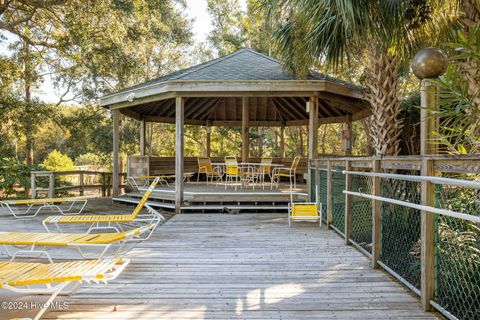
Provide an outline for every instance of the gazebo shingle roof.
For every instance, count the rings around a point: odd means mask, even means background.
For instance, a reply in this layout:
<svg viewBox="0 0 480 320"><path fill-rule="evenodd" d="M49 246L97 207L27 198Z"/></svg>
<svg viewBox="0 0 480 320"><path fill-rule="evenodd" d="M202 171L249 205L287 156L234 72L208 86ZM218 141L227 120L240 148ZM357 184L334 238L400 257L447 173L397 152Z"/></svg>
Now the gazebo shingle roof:
<svg viewBox="0 0 480 320"><path fill-rule="evenodd" d="M319 118L329 118L324 122L343 122L348 115L360 118L368 115L368 106L362 98L364 89L350 83L320 73L310 72L307 80L296 80L286 71L281 63L273 58L249 49L242 49L230 54L207 62L174 72L156 79L133 86L106 96L101 99L101 105L113 107L117 104L122 104L121 112L131 117L151 121L174 122L174 100L168 92L185 95L185 123L195 124L216 123L220 125L237 125L241 120L241 96L250 90L259 90L250 100L250 121L259 125L276 125L281 122L287 125L297 125L309 121L305 106L311 94L320 93ZM265 90L266 95L262 96L261 90ZM150 97L159 96L157 100ZM258 89L262 85L266 89Z"/></svg>
<svg viewBox="0 0 480 320"><path fill-rule="evenodd" d="M247 48L243 48L235 52L191 67L177 71L161 77L130 87L120 91L128 90L171 80L223 80L227 81L232 80L297 80L286 72L281 62L271 57ZM361 88L361 87L339 79L320 73L311 71L307 80L327 80L339 83L353 87Z"/></svg>

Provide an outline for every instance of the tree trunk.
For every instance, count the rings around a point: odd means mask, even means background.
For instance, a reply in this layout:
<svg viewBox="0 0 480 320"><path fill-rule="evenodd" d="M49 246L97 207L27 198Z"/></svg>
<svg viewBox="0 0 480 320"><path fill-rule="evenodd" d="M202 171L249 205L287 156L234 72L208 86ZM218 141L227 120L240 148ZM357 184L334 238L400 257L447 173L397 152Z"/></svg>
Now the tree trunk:
<svg viewBox="0 0 480 320"><path fill-rule="evenodd" d="M31 58L30 49L30 45L24 41L23 45L24 53L24 83L25 105L25 114L27 115L31 113L32 102L31 99L32 72ZM25 130L26 143L25 146L25 162L28 166L33 164L33 155L34 135L33 128L30 121L27 118L25 125L24 124Z"/></svg>
<svg viewBox="0 0 480 320"><path fill-rule="evenodd" d="M474 113L480 122L480 61L474 57L471 57L459 63L459 65L463 70L462 76L468 85L468 96L473 105ZM460 19L464 26L465 31L468 35L473 28L480 26L480 3L476 0L463 0L463 14ZM478 42L477 45L480 45Z"/></svg>
<svg viewBox="0 0 480 320"><path fill-rule="evenodd" d="M399 154L400 148L400 141L399 136L401 132L402 124L399 118L400 109L397 94L397 76L398 68L397 57L384 52L376 55L371 55L371 61L367 70L367 75L366 84L369 89L366 99L370 102L372 110L372 115L370 119L370 134L375 155L380 156L395 156Z"/></svg>

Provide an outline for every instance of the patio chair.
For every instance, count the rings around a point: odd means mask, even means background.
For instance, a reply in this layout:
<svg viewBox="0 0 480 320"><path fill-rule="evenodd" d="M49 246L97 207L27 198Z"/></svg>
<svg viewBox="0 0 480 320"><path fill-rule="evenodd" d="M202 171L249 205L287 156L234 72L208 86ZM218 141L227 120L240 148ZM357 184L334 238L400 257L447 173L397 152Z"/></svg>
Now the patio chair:
<svg viewBox="0 0 480 320"><path fill-rule="evenodd" d="M14 200L8 200L0 201L0 211L13 215L16 219L34 218L40 211L45 210L56 211L63 215L77 215L81 213L85 207L88 201L88 197L66 197L64 198L54 198L36 199Z"/></svg>
<svg viewBox="0 0 480 320"><path fill-rule="evenodd" d="M50 232L48 225L54 225L59 232L63 232L60 225L65 224L84 224L89 223L91 225L87 232L91 232L93 230L99 230L112 229L116 232L124 231L122 225L132 225L140 223L147 224L153 224L157 226L160 222L164 220L163 216L154 209L146 204L147 201L158 182L160 178L156 177L143 196L131 214L92 215L84 216L50 216L43 221L43 225L48 232ZM147 210L147 214L140 214L141 210L145 206Z"/></svg>
<svg viewBox="0 0 480 320"><path fill-rule="evenodd" d="M212 184L215 178L217 182L220 181L223 175L220 167L213 167L211 162L211 158L209 157L197 157L198 165L199 169L197 177L197 184L199 181L200 174L205 174L206 176L206 182L208 186L209 179L211 179Z"/></svg>
<svg viewBox="0 0 480 320"><path fill-rule="evenodd" d="M118 277L129 263L130 259L106 259L102 260L90 260L72 261L57 263L8 262L0 262L0 288L6 290L24 295L50 295L46 303L41 304L42 307L33 320L39 320L45 312L49 308L56 297L60 294L71 294L80 286L82 282L93 283L105 283ZM73 288L67 291L64 289L73 283Z"/></svg>
<svg viewBox="0 0 480 320"><path fill-rule="evenodd" d="M301 158L300 156L296 156L292 162L291 166L290 168L282 167L277 167L272 170L271 181L271 189L273 189L273 184L276 184L277 189L281 177L284 177L289 178L290 185L290 189L292 186L292 181L293 183L294 188L296 188L296 171Z"/></svg>
<svg viewBox="0 0 480 320"><path fill-rule="evenodd" d="M257 172L256 173L258 182L262 184L262 188L265 189L265 185L264 184L265 180L265 176L269 176L271 180L270 172L271 174L271 165L273 161L273 157L262 157L260 165Z"/></svg>
<svg viewBox="0 0 480 320"><path fill-rule="evenodd" d="M91 234L93 233L55 233L21 232L0 232L0 245L3 245L8 256L14 259L19 255L33 257L45 256L49 261L53 263L50 253L44 249L51 248L72 248L79 252L82 258L87 259L102 259L113 246L117 247L111 257L117 257L121 254L123 249L127 244L140 241L145 240L156 226L152 224L146 226L123 232ZM84 253L84 249L91 249L97 254L93 256L88 256ZM12 254L8 248L9 247L19 248L24 246L30 247L29 248L15 250Z"/></svg>
<svg viewBox="0 0 480 320"><path fill-rule="evenodd" d="M247 183L253 181L254 183L255 175L253 168L247 167L240 167L235 156L225 156L225 190L226 190L229 182L234 183L236 192L237 188L238 182L240 182L242 186Z"/></svg>

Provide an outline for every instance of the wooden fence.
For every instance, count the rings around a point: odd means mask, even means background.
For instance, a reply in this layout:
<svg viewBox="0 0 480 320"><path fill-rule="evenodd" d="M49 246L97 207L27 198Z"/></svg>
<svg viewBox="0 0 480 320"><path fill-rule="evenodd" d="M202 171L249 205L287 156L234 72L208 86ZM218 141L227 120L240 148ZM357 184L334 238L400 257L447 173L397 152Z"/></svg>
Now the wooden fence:
<svg viewBox="0 0 480 320"><path fill-rule="evenodd" d="M103 197L111 195L112 187L112 172L81 170L74 170L70 171L31 171L31 197L36 198L38 194L43 192L46 193L49 198L54 197L57 192L73 192L77 191L80 196L83 196L87 190L93 191L97 190ZM121 179L126 176L125 172L120 174L121 187L125 187ZM38 178L48 180L43 182L44 186L39 186Z"/></svg>

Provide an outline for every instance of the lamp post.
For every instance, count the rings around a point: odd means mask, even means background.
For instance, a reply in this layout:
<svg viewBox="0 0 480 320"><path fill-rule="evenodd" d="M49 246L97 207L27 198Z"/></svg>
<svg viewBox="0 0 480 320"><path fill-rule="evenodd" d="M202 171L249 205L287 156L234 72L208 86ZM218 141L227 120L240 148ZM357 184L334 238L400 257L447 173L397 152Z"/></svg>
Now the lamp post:
<svg viewBox="0 0 480 320"><path fill-rule="evenodd" d="M438 127L438 121L435 117L435 111L438 106L438 87L432 80L437 78L445 72L447 67L447 58L444 52L438 48L426 48L419 51L415 56L412 63L412 71L421 81L421 155L432 154L436 154L438 147L433 138L433 131L436 131Z"/></svg>
<svg viewBox="0 0 480 320"><path fill-rule="evenodd" d="M415 75L421 79L421 133L420 137L422 161L421 170L421 176L435 176L435 170L434 160L424 156L437 154L438 150L438 144L434 138L433 132L438 131L438 121L435 112L438 107L438 88L433 79L437 78L445 72L447 67L447 58L444 52L437 48L425 48L417 53L413 60L412 69ZM422 306L425 311L430 311L432 307L430 303L435 297L435 283L436 279L435 254L435 235L436 231L435 214L423 210L421 213L421 298ZM423 205L435 207L435 187L431 182L423 181L421 185L421 200Z"/></svg>

